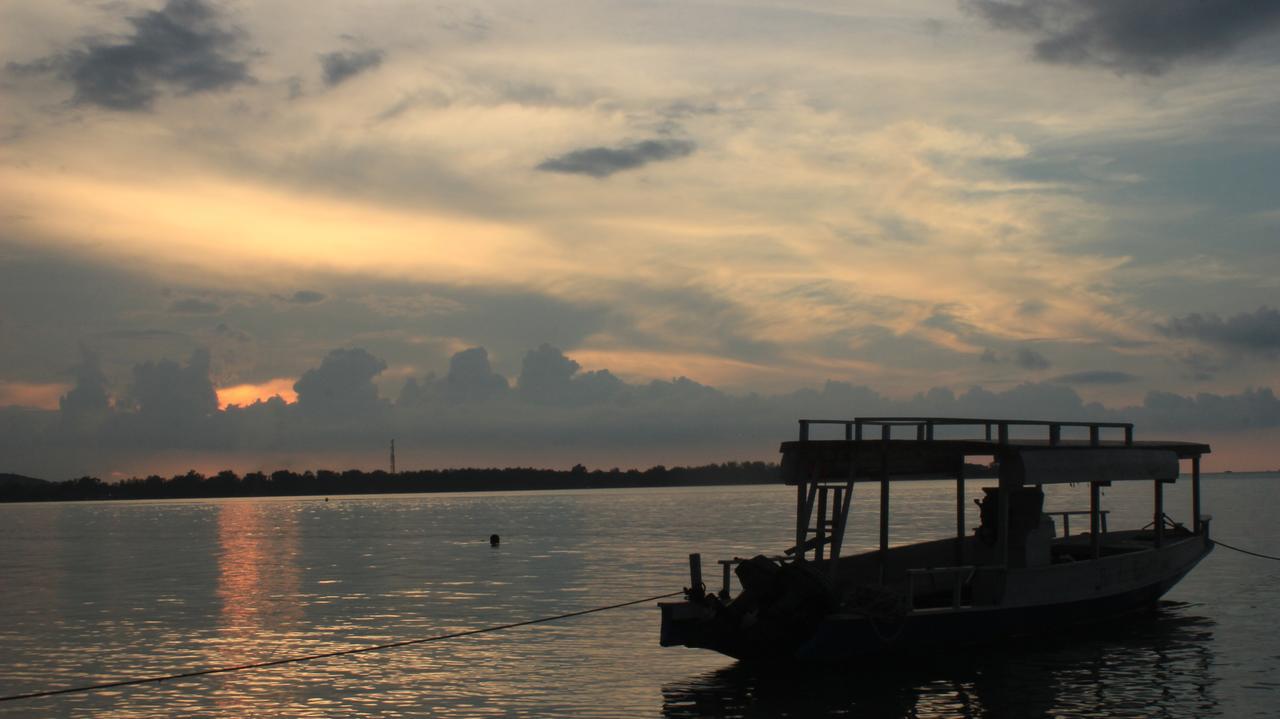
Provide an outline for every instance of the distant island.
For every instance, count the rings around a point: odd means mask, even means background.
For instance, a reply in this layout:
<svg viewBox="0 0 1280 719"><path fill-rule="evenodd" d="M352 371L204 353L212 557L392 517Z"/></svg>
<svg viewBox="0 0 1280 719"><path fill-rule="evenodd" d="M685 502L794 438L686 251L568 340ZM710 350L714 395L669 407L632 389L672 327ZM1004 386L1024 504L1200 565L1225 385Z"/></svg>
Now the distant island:
<svg viewBox="0 0 1280 719"><path fill-rule="evenodd" d="M589 470L580 464L569 470L526 468L476 468L404 471L393 474L385 471L333 470L252 472L242 476L228 470L209 476L193 471L167 478L155 475L109 483L91 475L60 482L50 482L20 475L0 474L0 502L156 499L453 492L588 489L773 484L781 483L779 464L755 461L722 463L691 467L655 466L645 470L631 469ZM966 474L971 477L995 476L988 466L970 465Z"/></svg>

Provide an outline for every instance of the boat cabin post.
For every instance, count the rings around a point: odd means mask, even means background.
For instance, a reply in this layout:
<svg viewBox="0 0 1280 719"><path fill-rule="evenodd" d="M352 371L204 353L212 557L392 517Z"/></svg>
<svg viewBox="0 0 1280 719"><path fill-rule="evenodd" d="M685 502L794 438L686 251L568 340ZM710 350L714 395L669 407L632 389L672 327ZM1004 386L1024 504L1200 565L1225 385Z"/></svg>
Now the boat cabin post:
<svg viewBox="0 0 1280 719"><path fill-rule="evenodd" d="M881 445L882 449L880 487L879 538L880 560L880 582L884 583L886 575L889 544L889 502L890 482L889 465L890 465L888 448L891 437L891 424L883 424L881 428Z"/></svg>
<svg viewBox="0 0 1280 719"><path fill-rule="evenodd" d="M1090 539L1091 555L1094 560L1099 559L1101 542L1100 531L1100 488L1103 483L1095 482L1090 482Z"/></svg>
<svg viewBox="0 0 1280 719"><path fill-rule="evenodd" d="M1165 519L1163 501L1163 491L1164 483L1160 478L1154 481L1154 517L1153 521L1154 541L1157 548L1163 546L1164 542L1164 529Z"/></svg>
<svg viewBox="0 0 1280 719"><path fill-rule="evenodd" d="M964 546L966 538L965 505L965 473L966 457L962 454L959 458L956 471L956 538L955 561L956 566L964 565ZM932 424L929 424L930 438L932 441Z"/></svg>
<svg viewBox="0 0 1280 719"><path fill-rule="evenodd" d="M1191 458L1192 466L1192 505L1193 533L1198 535L1202 533L1201 514L1200 487L1200 455L1196 454Z"/></svg>

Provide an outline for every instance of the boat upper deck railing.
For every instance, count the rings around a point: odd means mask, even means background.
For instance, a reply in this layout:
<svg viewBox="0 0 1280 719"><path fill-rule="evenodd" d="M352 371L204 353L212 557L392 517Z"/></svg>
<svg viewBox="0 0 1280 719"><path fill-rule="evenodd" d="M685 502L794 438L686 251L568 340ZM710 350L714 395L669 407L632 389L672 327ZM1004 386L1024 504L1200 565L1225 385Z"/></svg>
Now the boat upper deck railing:
<svg viewBox="0 0 1280 719"><path fill-rule="evenodd" d="M905 439L893 436L895 428L914 428L914 439L918 441L935 441L935 430L940 427L960 428L960 434L946 439L984 440L1008 445L1012 430L1042 428L1049 445L1056 445L1062 442L1062 428L1082 428L1088 430L1089 445L1098 446L1102 443L1102 430L1122 430L1124 446L1133 446L1133 424L1125 422L1058 421L1001 419L932 417L866 417L849 420L812 419L799 419L799 441L810 441L810 428L815 425L834 425L843 427L845 441ZM963 428L970 428L976 433L981 430L982 437L964 436ZM866 437L867 428L879 428L879 437Z"/></svg>

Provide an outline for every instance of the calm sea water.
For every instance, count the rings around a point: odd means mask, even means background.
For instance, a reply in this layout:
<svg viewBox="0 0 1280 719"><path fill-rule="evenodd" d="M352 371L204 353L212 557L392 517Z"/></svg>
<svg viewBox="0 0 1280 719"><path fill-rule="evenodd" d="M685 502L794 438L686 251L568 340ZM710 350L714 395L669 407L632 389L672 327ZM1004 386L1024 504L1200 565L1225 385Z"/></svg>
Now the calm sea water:
<svg viewBox="0 0 1280 719"><path fill-rule="evenodd" d="M787 545L793 494L783 486L527 493L0 505L0 694L237 664L407 639L539 617L678 590L687 580L687 553L701 551L712 575L714 558L776 552ZM1280 716L1280 565L1219 548L1173 591L1155 614L1082 633L901 666L780 673L755 670L713 653L657 646L658 611L650 604L513 630L322 661L93 693L0 703L0 717L170 717L174 716L389 717L749 717L794 716L1233 717ZM1214 514L1213 533L1225 541L1270 553L1280 552L1280 503L1276 479L1234 475L1204 481L1204 510ZM903 543L952 531L954 497L949 483L895 484L893 540ZM1113 528L1149 522L1149 484L1107 489ZM855 547L874 544L873 488L863 487L855 500ZM1047 506L1087 508L1087 488L1054 490ZM1191 514L1185 485L1166 493L1169 512L1184 522ZM489 548L487 536L502 534L501 548Z"/></svg>

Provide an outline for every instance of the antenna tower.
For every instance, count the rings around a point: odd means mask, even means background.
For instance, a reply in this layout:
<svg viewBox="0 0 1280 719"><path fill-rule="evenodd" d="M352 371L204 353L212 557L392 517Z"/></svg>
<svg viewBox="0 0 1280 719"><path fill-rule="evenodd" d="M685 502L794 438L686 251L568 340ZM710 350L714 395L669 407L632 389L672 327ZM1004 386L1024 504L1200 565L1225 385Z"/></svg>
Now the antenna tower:
<svg viewBox="0 0 1280 719"><path fill-rule="evenodd" d="M393 438L390 442L390 474L396 474L395 442Z"/></svg>

